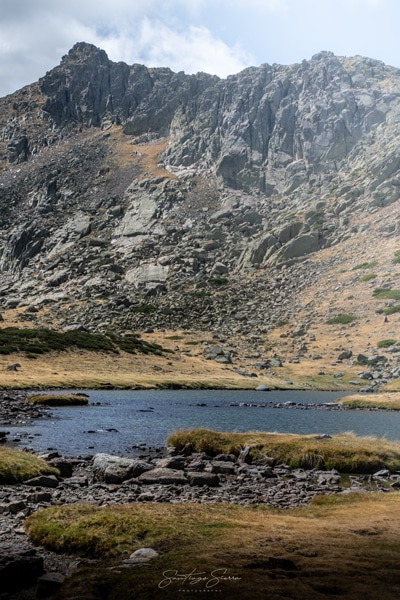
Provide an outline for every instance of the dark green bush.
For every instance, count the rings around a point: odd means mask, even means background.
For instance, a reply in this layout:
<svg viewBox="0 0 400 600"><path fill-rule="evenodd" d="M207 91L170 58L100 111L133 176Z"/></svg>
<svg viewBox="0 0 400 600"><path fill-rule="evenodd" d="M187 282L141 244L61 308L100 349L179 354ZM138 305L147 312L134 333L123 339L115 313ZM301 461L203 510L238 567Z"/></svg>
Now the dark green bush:
<svg viewBox="0 0 400 600"><path fill-rule="evenodd" d="M378 263L377 261L373 261L371 262L366 262L359 264L352 268L352 270L364 270L375 267Z"/></svg>
<svg viewBox="0 0 400 600"><path fill-rule="evenodd" d="M382 348L386 348L396 344L397 340L391 339L385 339L387 340L382 340L377 343L377 347Z"/></svg>
<svg viewBox="0 0 400 600"><path fill-rule="evenodd" d="M75 330L66 332L60 332L43 328L39 329L22 329L14 327L0 329L0 354L7 355L16 352L24 352L30 357L52 351L64 351L68 349L75 349L118 353L120 349L132 353L139 352L160 354L164 351L161 346L140 340L138 334L128 334L121 336L114 334L107 335L96 333L92 333Z"/></svg>
<svg viewBox="0 0 400 600"><path fill-rule="evenodd" d="M229 281L227 278L223 277L214 277L209 280L209 282L210 284L216 287L219 287L227 285Z"/></svg>
<svg viewBox="0 0 400 600"><path fill-rule="evenodd" d="M376 278L378 276L374 273L370 273L370 274L365 275L360 278L360 281L363 282L367 282L371 280Z"/></svg>
<svg viewBox="0 0 400 600"><path fill-rule="evenodd" d="M384 288L376 288L373 293L373 296L378 299L387 299L400 300L400 290L396 289Z"/></svg>
<svg viewBox="0 0 400 600"><path fill-rule="evenodd" d="M136 305L131 308L132 312L145 314L149 314L156 311L156 307L150 304L142 304L140 305Z"/></svg>
<svg viewBox="0 0 400 600"><path fill-rule="evenodd" d="M394 305L392 306L387 308L383 310L384 314L388 315L400 312L400 305Z"/></svg>
<svg viewBox="0 0 400 600"><path fill-rule="evenodd" d="M348 324L356 320L356 317L353 315L345 314L341 314L335 317L334 317L327 321L328 324Z"/></svg>

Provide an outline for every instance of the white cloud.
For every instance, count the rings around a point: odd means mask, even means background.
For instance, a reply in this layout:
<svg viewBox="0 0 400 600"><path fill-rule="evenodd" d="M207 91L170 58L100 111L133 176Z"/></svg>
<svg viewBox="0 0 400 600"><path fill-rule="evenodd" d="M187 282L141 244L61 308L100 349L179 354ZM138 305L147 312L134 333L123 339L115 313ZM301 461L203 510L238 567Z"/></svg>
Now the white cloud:
<svg viewBox="0 0 400 600"><path fill-rule="evenodd" d="M182 70L188 73L203 71L223 77L237 72L251 64L251 57L239 46L230 47L222 41L214 37L207 28L190 26L183 30L175 30L162 23L145 18L141 23L139 31L134 37L129 31L125 31L122 35L109 37L100 41L102 46L113 60L121 59L130 64L134 62L144 63L149 66L167 66L176 71Z"/></svg>
<svg viewBox="0 0 400 600"><path fill-rule="evenodd" d="M123 60L129 63L140 62L154 66L168 66L174 70L184 70L188 72L207 71L221 76L238 71L251 62L248 54L236 44L230 46L212 33L208 27L192 25L196 12L205 6L211 6L210 0L194 0L189 3L185 0L102 0L70 0L56 3L52 0L30 0L27 6L25 0L2 0L2 14L0 22L0 96L10 93L29 83L35 81L47 71L58 64L62 56L78 41L87 41L105 49L112 60Z"/></svg>
<svg viewBox="0 0 400 600"><path fill-rule="evenodd" d="M153 66L167 66L190 73L202 70L222 76L235 72L250 64L259 64L263 62L296 62L320 50L322 44L341 54L366 54L396 65L399 61L397 24L400 17L400 2L395 0L285 0L23 0L1 0L0 31L0 97L36 80L59 62L61 58L76 42L87 41L105 49L113 61L123 60L128 63L139 62ZM338 22L341 28L338 35Z"/></svg>

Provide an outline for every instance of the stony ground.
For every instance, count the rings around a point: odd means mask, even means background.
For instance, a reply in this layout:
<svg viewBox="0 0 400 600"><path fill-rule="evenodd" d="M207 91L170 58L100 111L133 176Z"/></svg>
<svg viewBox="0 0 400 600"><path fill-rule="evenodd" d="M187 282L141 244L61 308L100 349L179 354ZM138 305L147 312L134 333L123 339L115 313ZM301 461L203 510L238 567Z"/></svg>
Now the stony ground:
<svg viewBox="0 0 400 600"><path fill-rule="evenodd" d="M337 471L292 469L269 458L250 462L246 450L238 458L228 453L212 457L202 453L184 452L178 455L173 448L137 449L137 457L123 458L102 454L94 456L62 457L55 451L42 456L60 471L62 477L42 476L18 485L7 485L0 487L0 551L1 561L35 560L43 559L45 573L58 573L61 578L83 562L75 557L50 552L41 547L33 547L24 530L24 520L35 511L51 506L80 503L98 506L132 503L232 503L244 506L263 505L284 509L307 505L314 496L324 494L346 494L356 491L387 493L400 486L400 476L383 471L369 476L353 476L344 480ZM2 424L15 424L41 417L48 409L24 404L26 393L9 391L1 393L0 404ZM0 594L0 600L29 600L36 597L36 586L13 593Z"/></svg>

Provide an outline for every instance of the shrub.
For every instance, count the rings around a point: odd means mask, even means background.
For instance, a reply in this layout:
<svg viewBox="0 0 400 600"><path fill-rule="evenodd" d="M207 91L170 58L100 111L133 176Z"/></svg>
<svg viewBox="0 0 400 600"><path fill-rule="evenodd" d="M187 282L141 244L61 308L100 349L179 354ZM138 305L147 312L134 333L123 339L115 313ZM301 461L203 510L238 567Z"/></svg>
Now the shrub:
<svg viewBox="0 0 400 600"><path fill-rule="evenodd" d="M356 318L354 315L346 314L341 314L335 317L334 317L327 321L328 324L348 324L356 320Z"/></svg>
<svg viewBox="0 0 400 600"><path fill-rule="evenodd" d="M400 312L400 305L394 305L392 306L387 308L383 310L384 314L387 315L393 314L399 312Z"/></svg>
<svg viewBox="0 0 400 600"><path fill-rule="evenodd" d="M352 270L365 270L377 266L378 262L377 261L373 261L371 262L367 262L359 264L352 268Z"/></svg>
<svg viewBox="0 0 400 600"><path fill-rule="evenodd" d="M373 296L378 299L387 299L400 300L400 290L396 289L384 288L376 288L373 293Z"/></svg>
<svg viewBox="0 0 400 600"><path fill-rule="evenodd" d="M377 347L380 348L386 348L391 346L397 343L397 340L391 339L385 339L387 340L382 340L377 343Z"/></svg>
<svg viewBox="0 0 400 600"><path fill-rule="evenodd" d="M363 282L367 282L376 278L378 274L372 273L365 275L360 278L360 281Z"/></svg>
<svg viewBox="0 0 400 600"><path fill-rule="evenodd" d="M148 304L140 304L142 305L137 305L132 307L131 310L136 313L148 314L152 313L156 311L156 307L154 305Z"/></svg>
<svg viewBox="0 0 400 600"><path fill-rule="evenodd" d="M24 352L31 358L52 351L63 351L76 348L82 350L118 353L119 349L131 353L138 352L160 354L164 351L161 346L140 340L138 334L127 334L123 336L112 334L107 335L78 331L60 332L43 328L39 329L27 329L12 327L0 329L0 354L7 355L16 352Z"/></svg>
<svg viewBox="0 0 400 600"><path fill-rule="evenodd" d="M210 284L216 287L219 287L227 285L229 281L227 278L223 277L214 277L209 280L209 282Z"/></svg>

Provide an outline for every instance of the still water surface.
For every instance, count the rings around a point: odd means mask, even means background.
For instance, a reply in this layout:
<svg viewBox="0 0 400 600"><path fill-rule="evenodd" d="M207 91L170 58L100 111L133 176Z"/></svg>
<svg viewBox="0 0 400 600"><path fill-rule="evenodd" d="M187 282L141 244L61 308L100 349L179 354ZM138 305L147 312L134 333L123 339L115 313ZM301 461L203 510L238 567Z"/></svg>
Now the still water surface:
<svg viewBox="0 0 400 600"><path fill-rule="evenodd" d="M136 446L164 446L168 435L175 429L202 427L225 431L272 431L296 433L330 434L345 431L352 431L358 435L369 435L396 440L400 440L400 413L394 412L356 411L331 411L320 409L266 408L238 405L242 403L259 405L266 402L327 403L344 395L342 393L280 391L276 392L180 390L122 391L91 391L86 391L89 395L89 406L51 409L53 415L44 419L36 420L32 426L8 428L12 439L22 434L22 444L36 451L43 451L52 448L67 456L76 456L101 452L125 455L134 455L138 453Z"/></svg>

